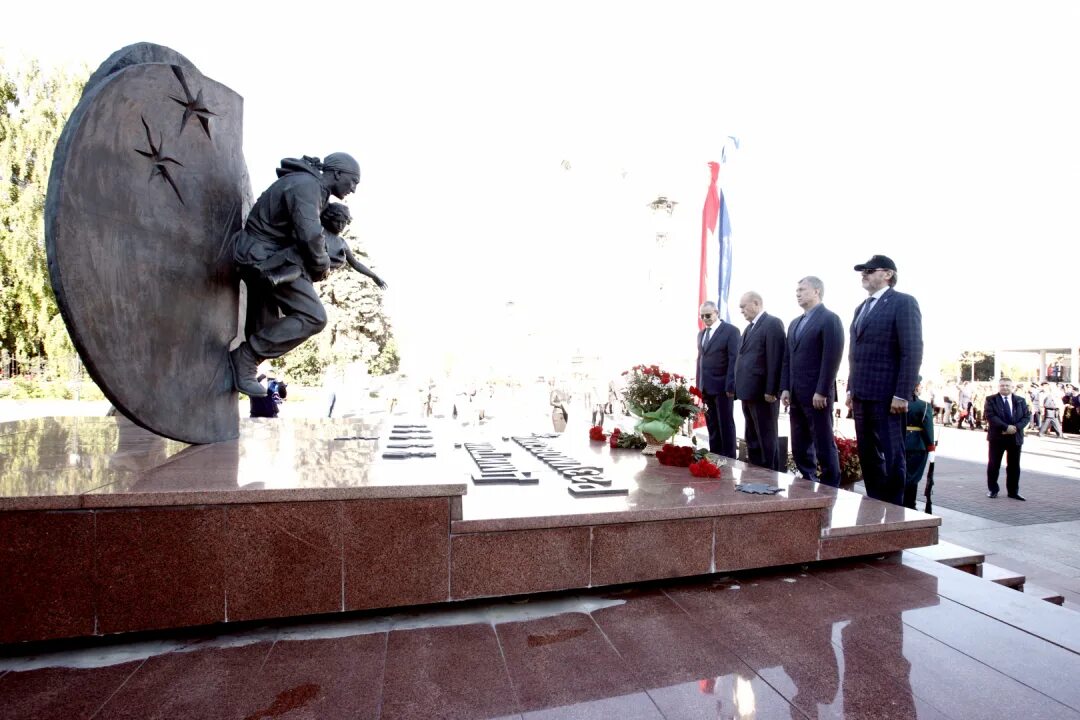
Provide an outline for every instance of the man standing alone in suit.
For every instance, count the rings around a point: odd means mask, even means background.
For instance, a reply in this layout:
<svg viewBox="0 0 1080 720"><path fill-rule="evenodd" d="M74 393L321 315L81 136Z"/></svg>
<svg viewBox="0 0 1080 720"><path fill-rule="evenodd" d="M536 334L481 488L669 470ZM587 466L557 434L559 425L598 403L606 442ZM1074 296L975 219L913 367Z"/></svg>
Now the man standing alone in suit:
<svg viewBox="0 0 1080 720"><path fill-rule="evenodd" d="M697 386L701 393L706 406L706 418L709 435L709 452L735 458L735 428L733 416L733 409L735 362L738 351L740 333L734 326L721 320L714 302L706 302L700 307L699 316L704 327L698 334Z"/></svg>
<svg viewBox="0 0 1080 720"><path fill-rule="evenodd" d="M1030 421L1031 417L1027 404L1022 396L1013 394L1013 384L1010 378L1002 377L999 382L999 393L990 397L985 401L984 414L988 427L987 438L989 445L989 459L987 468L988 498L996 498L999 493L998 478L1003 454L1007 457L1006 476L1006 490L1009 498L1023 501L1025 498L1019 494L1020 457L1024 436L1024 429Z"/></svg>
<svg viewBox="0 0 1080 720"><path fill-rule="evenodd" d="M835 382L845 343L841 319L822 304L824 285L818 277L808 276L799 281L796 291L796 300L805 313L790 323L781 377L782 402L790 407L790 428L793 458L802 477L835 487L840 485L840 467L833 429L833 404L835 400Z"/></svg>
<svg viewBox="0 0 1080 720"><path fill-rule="evenodd" d="M744 317L750 324L743 333L735 365L735 397L742 401L748 459L753 464L775 470L781 469L778 451L778 418L781 372L785 341L783 321L763 311L763 300L759 293L750 291L740 298L740 309Z"/></svg>
<svg viewBox="0 0 1080 720"><path fill-rule="evenodd" d="M862 285L870 296L857 310L850 329L849 373L847 403L853 409L860 463L867 496L902 506L906 481L905 434L908 398L912 397L923 356L921 312L915 297L893 290L897 280L897 267L891 259L882 255L875 255L866 262L853 268L861 273Z"/></svg>

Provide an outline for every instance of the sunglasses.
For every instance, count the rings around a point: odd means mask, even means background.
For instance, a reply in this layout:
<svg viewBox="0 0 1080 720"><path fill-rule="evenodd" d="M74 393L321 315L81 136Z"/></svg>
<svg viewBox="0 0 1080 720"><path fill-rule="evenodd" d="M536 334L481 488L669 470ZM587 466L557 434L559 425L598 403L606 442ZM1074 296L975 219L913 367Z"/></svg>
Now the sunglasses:
<svg viewBox="0 0 1080 720"><path fill-rule="evenodd" d="M706 319L713 317L713 313L702 313L700 316L701 318Z"/></svg>

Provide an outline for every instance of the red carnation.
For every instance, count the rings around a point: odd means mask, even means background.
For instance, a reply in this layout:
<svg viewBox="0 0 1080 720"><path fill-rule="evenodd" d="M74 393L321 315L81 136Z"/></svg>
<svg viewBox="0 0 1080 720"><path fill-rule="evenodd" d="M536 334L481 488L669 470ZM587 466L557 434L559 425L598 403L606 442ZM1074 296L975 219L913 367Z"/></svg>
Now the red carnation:
<svg viewBox="0 0 1080 720"><path fill-rule="evenodd" d="M662 384L668 384L671 380L670 374L665 372L665 373L661 374L660 378Z"/></svg>
<svg viewBox="0 0 1080 720"><path fill-rule="evenodd" d="M606 441L607 437L603 430L602 426L594 426L590 428L589 433L590 440L596 442L601 442Z"/></svg>
<svg viewBox="0 0 1080 720"><path fill-rule="evenodd" d="M692 476L704 478L716 478L720 477L720 469L706 458L689 465L689 469Z"/></svg>
<svg viewBox="0 0 1080 720"><path fill-rule="evenodd" d="M693 460L694 450L691 446L677 446L671 443L667 443L658 451L656 456L659 462L663 465L679 467L688 467Z"/></svg>

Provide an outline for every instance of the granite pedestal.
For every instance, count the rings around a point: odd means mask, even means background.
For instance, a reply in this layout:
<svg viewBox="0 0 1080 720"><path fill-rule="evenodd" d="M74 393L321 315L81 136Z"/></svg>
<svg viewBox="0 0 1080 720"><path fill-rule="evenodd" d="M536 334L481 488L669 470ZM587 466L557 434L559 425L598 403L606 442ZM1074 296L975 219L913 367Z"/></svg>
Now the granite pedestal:
<svg viewBox="0 0 1080 720"><path fill-rule="evenodd" d="M550 447L602 471L626 495L574 497L568 480L511 441L450 425L433 427L434 458L385 459L391 425L401 422L266 420L244 420L238 440L195 447L158 437L120 418L51 418L0 424L0 588L0 644L405 606L611 585L883 553L936 543L939 518L736 462L722 468L721 478L699 480L682 468L661 467L654 458L570 437L546 439ZM460 444L486 442L539 481L530 485L475 485L476 462ZM737 483L778 484L778 495L750 495L734 490Z"/></svg>

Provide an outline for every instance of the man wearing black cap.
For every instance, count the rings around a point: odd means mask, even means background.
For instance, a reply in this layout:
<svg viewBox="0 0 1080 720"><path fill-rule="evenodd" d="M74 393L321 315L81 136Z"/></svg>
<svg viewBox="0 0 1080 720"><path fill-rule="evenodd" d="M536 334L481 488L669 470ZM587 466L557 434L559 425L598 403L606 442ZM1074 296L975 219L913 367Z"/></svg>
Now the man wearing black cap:
<svg viewBox="0 0 1080 720"><path fill-rule="evenodd" d="M908 398L912 397L923 356L921 313L917 301L911 296L894 290L897 280L897 267L891 259L882 255L875 255L866 262L853 268L862 275L862 285L870 296L856 311L850 330L849 370L847 404L853 409L860 462L867 496L902 506L906 479L905 434Z"/></svg>

